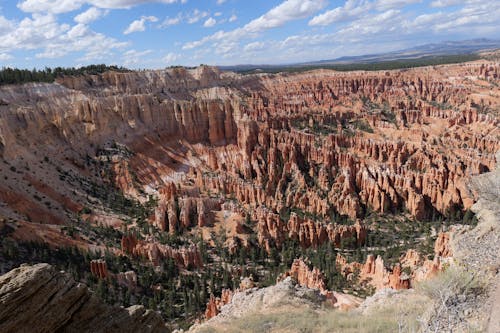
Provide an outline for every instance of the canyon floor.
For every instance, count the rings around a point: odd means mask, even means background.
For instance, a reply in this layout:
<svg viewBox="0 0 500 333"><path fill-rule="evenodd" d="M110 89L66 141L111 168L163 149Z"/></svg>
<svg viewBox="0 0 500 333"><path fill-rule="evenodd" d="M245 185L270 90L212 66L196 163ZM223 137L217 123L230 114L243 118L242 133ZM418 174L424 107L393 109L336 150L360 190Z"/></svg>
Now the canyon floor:
<svg viewBox="0 0 500 333"><path fill-rule="evenodd" d="M24 285L37 274L68 282L68 303L77 293L84 304L101 304L105 312L119 311L125 322L138 315L150 331L191 330L197 332L226 331L324 331L355 332L473 331L496 330L498 299L493 298L500 262L498 157L500 149L500 61L491 55L486 59L466 63L399 70L339 72L328 70L293 73L241 75L206 66L148 71L130 71L59 77L55 82L0 86L0 273L7 273L0 282L0 303L10 310L14 302L12 283ZM74 317L59 318L38 331L52 331L58 324L69 330L91 312L76 312ZM5 332L26 330L13 310L0 312ZM58 294L51 306L65 309L65 298ZM33 302L44 297L31 293ZM115 330L131 331L119 325ZM16 273L26 280L16 281Z"/></svg>

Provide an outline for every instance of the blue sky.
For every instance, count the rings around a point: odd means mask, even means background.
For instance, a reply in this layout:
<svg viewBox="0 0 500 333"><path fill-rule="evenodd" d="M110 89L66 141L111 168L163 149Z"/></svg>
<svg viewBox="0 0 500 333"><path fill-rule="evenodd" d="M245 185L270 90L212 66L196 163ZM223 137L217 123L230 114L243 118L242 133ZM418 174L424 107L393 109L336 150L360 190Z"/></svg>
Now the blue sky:
<svg viewBox="0 0 500 333"><path fill-rule="evenodd" d="M391 51L426 43L474 38L500 38L500 0L250 0L22 0L0 0L0 67L7 66L26 68L52 66L79 66L94 63L118 64L131 68L161 68L172 65L196 65L200 64L225 65L249 63L289 63Z"/></svg>

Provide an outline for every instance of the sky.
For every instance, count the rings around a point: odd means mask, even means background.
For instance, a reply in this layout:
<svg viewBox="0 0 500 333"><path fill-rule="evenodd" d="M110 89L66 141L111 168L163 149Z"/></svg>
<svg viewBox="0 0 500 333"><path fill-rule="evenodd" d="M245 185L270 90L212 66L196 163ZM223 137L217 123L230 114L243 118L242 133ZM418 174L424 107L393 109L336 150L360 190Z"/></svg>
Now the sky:
<svg viewBox="0 0 500 333"><path fill-rule="evenodd" d="M199 64L222 65L249 64L278 64L330 59L347 56L389 52L428 43L476 38L500 38L500 0L237 0L0 0L0 67L37 68L62 66L75 67L91 64L113 64L135 69L150 68L162 68L174 65L194 66Z"/></svg>

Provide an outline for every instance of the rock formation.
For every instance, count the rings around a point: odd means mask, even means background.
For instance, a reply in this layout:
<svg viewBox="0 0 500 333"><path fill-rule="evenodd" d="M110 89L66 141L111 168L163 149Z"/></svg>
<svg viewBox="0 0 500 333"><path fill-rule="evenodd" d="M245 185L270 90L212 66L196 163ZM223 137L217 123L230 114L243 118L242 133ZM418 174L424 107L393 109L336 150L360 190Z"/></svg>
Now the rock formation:
<svg viewBox="0 0 500 333"><path fill-rule="evenodd" d="M146 310L141 306L132 306L128 308L113 307L105 304L90 293L86 286L76 282L66 273L57 271L48 264L38 264L31 266L21 266L0 277L0 331L5 332L105 332L168 332L160 316L151 310Z"/></svg>
<svg viewBox="0 0 500 333"><path fill-rule="evenodd" d="M239 75L204 66L195 69L173 68L162 70L61 77L56 83L35 83L0 86L0 215L17 222L14 232L16 239L44 241L53 247L74 246L87 250L102 250L111 236L115 245L121 240L121 250L113 247L112 252L142 258L157 266L172 259L186 275L190 269L203 267L200 250L196 245L172 246L162 244L167 236L183 241L200 235L211 248L215 243L212 235L224 230L229 253L235 254L240 246L261 246L270 252L293 240L303 248L315 248L327 244L340 248L349 248L366 244L372 226L362 219L373 213L411 216L418 220L459 217L474 204L474 193L466 185L470 178L492 170L497 162L494 155L500 148L498 137L499 82L499 62L482 60L468 63L403 70L364 72L342 72L319 70L302 73ZM386 268L381 258L369 256L365 263L348 263L339 255L337 262L347 276L359 270L361 280L378 288L409 288L412 282L430 276L441 269L443 259L451 254L449 234L438 234L435 259L431 261L408 251L395 266ZM293 275L307 285L320 288L319 272L310 273L299 262L292 268ZM90 269L99 279L108 276L103 263L93 262ZM212 299L207 317L213 315L228 298ZM95 232L97 227L118 229L103 233ZM123 276L122 283L133 285L133 279Z"/></svg>
<svg viewBox="0 0 500 333"><path fill-rule="evenodd" d="M418 252L411 248L401 256L398 263L389 269L385 265L383 259L379 256L368 255L365 264L354 262L348 263L345 257L337 253L336 263L346 277L353 276L354 272L359 272L359 282L363 283L367 283L378 290L386 288L397 289L395 290L412 288L414 282L426 280L434 276L443 269L442 262L446 258L451 256L449 237L449 233L441 232L436 239L434 248L435 252L433 261L428 259L423 260ZM408 268L410 272L409 274L403 272L403 268Z"/></svg>
<svg viewBox="0 0 500 333"><path fill-rule="evenodd" d="M90 270L92 274L96 277L100 279L105 279L109 276L107 268L106 261L101 259L97 259L99 260L92 260L90 263Z"/></svg>
<svg viewBox="0 0 500 333"><path fill-rule="evenodd" d="M198 268L203 266L201 255L196 245L191 245L188 247L182 247L177 249L170 246L161 244L153 240L149 241L147 240L138 240L133 234L122 236L121 245L123 253L145 258L157 266L164 260L171 259L179 266L184 268L191 267L196 267Z"/></svg>

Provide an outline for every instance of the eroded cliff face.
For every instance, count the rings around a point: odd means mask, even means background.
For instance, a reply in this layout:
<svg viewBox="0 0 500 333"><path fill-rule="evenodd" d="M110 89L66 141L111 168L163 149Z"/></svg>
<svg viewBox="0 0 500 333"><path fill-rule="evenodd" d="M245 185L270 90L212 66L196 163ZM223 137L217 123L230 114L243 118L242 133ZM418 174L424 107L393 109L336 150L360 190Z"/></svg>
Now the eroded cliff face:
<svg viewBox="0 0 500 333"><path fill-rule="evenodd" d="M324 70L295 74L236 75L205 66L191 70L176 68L164 70L65 77L52 84L32 84L0 87L0 177L0 213L13 224L12 237L18 240L40 240L54 247L73 245L89 251L107 251L159 266L171 260L185 273L193 269L205 269L204 254L213 262L221 260L211 251L219 245L235 257L241 249L264 248L269 255L291 242L304 249L330 246L339 250L368 246L369 235L378 235L366 218L374 215L402 216L420 221L445 217L457 219L474 204L474 199L466 185L471 177L492 170L496 163L494 153L500 149L499 128L499 63L478 61L470 63L405 70L342 73ZM380 258L370 255L365 263L344 263L346 276L358 269L375 287L408 288L411 283L441 269L441 259L450 255L447 234L440 234L435 246L436 260L430 261L411 251L404 253L398 266L386 267ZM110 244L99 232L108 227L116 231ZM99 278L106 276L104 268L96 262L90 269ZM209 307L214 314L222 301L214 298ZM210 249L198 247L197 238L203 239ZM292 273L301 281L305 273Z"/></svg>
<svg viewBox="0 0 500 333"><path fill-rule="evenodd" d="M450 233L446 232L440 232L435 242L433 259L424 258L419 252L413 249L409 249L400 257L399 262L388 268L381 256L376 257L370 253L367 257L365 263L351 262L349 263L346 258L339 253L337 254L336 263L342 274L351 280L356 276L358 280L357 282L367 284L378 290L388 288L397 290L404 289L410 289L417 283L431 278L444 269L443 262L446 262L452 255L450 247Z"/></svg>
<svg viewBox="0 0 500 333"><path fill-rule="evenodd" d="M472 205L472 199L464 185L469 176L494 169L494 152L500 148L496 136L498 99L494 99L484 75L497 71L498 64L471 63L401 71L358 73L340 73L321 71L291 75L262 75L243 77L205 67L194 70L176 69L161 71L124 73L109 72L101 75L63 78L56 84L32 84L2 87L0 97L5 101L0 116L2 157L17 164L29 163L47 156L53 157L62 171L87 169L85 156L93 156L112 142L124 144L132 156L113 156L113 182L128 194L140 197L133 184L149 193L157 193L172 180L178 182L192 167L197 185L203 190L234 195L243 205L264 206L278 213L291 208L326 219L334 212L355 218L362 217L367 209L386 213L406 209L414 216L421 219L437 213L449 214ZM63 197L62 184L55 179L53 184L41 184ZM38 206L36 202L26 202L18 211L24 215ZM23 197L14 201L29 200L22 191L5 189L6 193ZM78 205L65 205L64 209L78 210ZM495 82L499 78L488 74L486 79ZM3 199L13 206L14 199ZM33 170L35 176L43 171Z"/></svg>
<svg viewBox="0 0 500 333"><path fill-rule="evenodd" d="M52 332L56 331L69 332L169 332L158 314L141 306L132 306L128 308L113 307L103 303L88 290L86 286L76 282L66 273L58 271L48 264L39 264L31 266L22 266L0 277L0 331L5 332Z"/></svg>

